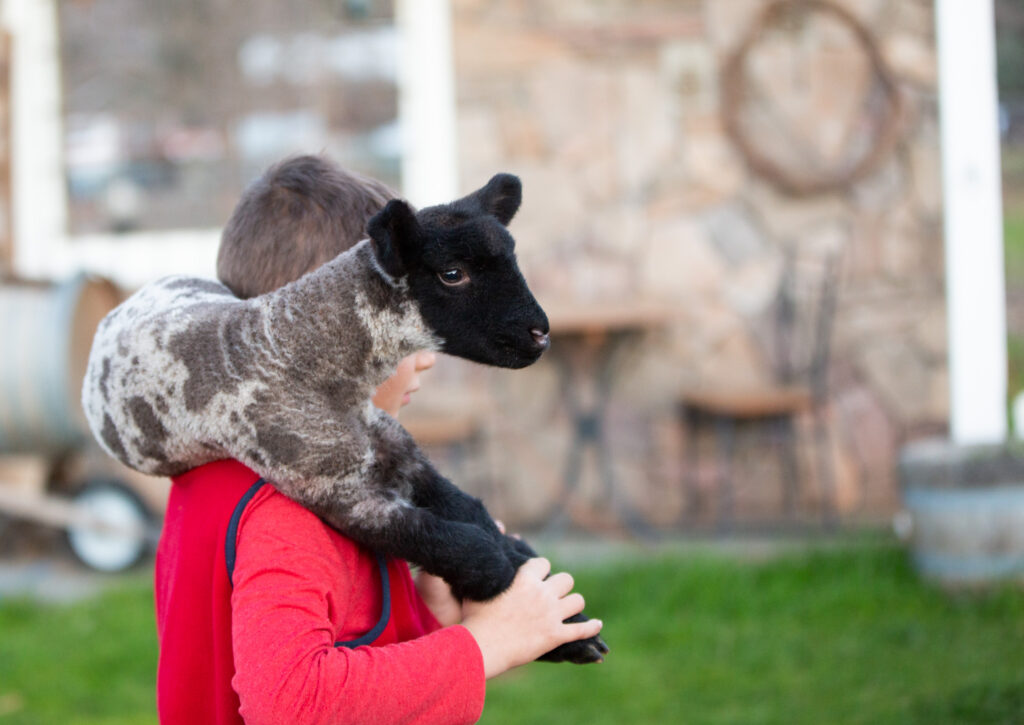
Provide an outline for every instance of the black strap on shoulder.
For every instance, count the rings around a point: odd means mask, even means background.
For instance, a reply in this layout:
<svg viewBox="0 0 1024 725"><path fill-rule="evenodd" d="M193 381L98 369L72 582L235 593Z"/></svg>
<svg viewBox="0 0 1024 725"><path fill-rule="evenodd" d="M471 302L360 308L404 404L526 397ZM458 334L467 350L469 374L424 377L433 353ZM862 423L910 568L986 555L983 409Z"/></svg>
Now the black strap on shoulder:
<svg viewBox="0 0 1024 725"><path fill-rule="evenodd" d="M237 532L240 519L247 505L259 489L266 484L265 479L260 478L245 492L236 505L232 513L226 535L225 544L225 560L229 582L233 587L233 573L235 565L237 549Z"/></svg>
<svg viewBox="0 0 1024 725"><path fill-rule="evenodd" d="M387 625L390 618L391 608L389 579L386 559L381 553L375 553L382 584L382 609L381 614L376 624L369 632L354 640L336 642L334 646L339 647L353 648L370 644L379 637Z"/></svg>
<svg viewBox="0 0 1024 725"><path fill-rule="evenodd" d="M390 585L386 559L381 553L375 553L381 580L382 594L382 611L377 623L369 632L354 640L336 642L334 646L350 648L371 644L379 637L389 622L391 612ZM225 560L229 582L233 587L233 575L237 552L237 535L240 519L248 504L261 487L268 483L261 477L243 495L236 504L231 516L225 539Z"/></svg>

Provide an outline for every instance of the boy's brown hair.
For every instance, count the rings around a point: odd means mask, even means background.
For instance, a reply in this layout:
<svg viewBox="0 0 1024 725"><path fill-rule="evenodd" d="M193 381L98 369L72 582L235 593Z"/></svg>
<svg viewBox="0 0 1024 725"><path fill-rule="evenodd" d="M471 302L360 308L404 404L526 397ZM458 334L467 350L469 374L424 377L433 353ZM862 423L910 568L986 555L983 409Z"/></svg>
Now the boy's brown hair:
<svg viewBox="0 0 1024 725"><path fill-rule="evenodd" d="M306 155L287 159L270 168L244 192L223 231L217 259L217 277L241 299L273 291L320 266L366 237L365 223L397 194L382 183L344 170L324 156Z"/></svg>

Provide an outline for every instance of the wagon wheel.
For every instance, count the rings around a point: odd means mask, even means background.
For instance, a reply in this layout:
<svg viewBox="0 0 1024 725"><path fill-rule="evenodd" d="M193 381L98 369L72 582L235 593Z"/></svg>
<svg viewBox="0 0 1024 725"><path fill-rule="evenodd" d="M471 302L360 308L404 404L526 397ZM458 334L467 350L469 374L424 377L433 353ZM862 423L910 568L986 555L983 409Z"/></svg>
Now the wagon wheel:
<svg viewBox="0 0 1024 725"><path fill-rule="evenodd" d="M69 525L66 534L68 545L76 557L87 566L100 571L113 572L126 570L142 561L151 552L151 538L149 534L153 523L153 515L134 491L114 479L96 479L86 483L72 496L75 503L90 515L114 529L110 531L97 530L94 526Z"/></svg>

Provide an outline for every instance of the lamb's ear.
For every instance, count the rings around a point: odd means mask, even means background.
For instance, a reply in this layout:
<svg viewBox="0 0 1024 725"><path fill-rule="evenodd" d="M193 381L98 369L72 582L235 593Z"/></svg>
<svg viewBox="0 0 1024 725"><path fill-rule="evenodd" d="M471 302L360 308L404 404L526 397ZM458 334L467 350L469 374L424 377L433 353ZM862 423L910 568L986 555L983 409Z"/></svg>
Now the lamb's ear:
<svg viewBox="0 0 1024 725"><path fill-rule="evenodd" d="M415 214L407 203L398 199L391 199L384 208L371 218L367 224L367 232L372 242L377 259L384 271L395 278L403 276L409 269L417 243L419 227Z"/></svg>
<svg viewBox="0 0 1024 725"><path fill-rule="evenodd" d="M482 212L495 216L502 224L507 226L517 212L522 200L522 186L519 178L511 174L501 173L492 177L486 185L466 198L476 203Z"/></svg>

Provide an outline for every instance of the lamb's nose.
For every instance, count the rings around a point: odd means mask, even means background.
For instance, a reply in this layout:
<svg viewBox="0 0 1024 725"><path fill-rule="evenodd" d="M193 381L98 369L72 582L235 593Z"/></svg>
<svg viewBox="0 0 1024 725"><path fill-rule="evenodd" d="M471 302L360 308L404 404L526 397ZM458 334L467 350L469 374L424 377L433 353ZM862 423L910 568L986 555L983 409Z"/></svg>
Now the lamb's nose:
<svg viewBox="0 0 1024 725"><path fill-rule="evenodd" d="M549 347L550 343L549 335L538 328L531 328L530 332L536 344L541 350L545 350Z"/></svg>

